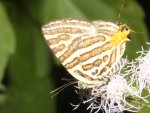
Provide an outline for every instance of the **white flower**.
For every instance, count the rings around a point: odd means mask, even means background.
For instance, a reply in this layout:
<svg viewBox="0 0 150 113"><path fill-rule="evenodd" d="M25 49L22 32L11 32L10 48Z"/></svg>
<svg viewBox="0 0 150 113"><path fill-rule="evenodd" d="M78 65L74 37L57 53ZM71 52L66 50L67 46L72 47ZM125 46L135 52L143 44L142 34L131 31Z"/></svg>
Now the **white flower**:
<svg viewBox="0 0 150 113"><path fill-rule="evenodd" d="M140 55L140 56L130 63L129 62L128 68L131 68L126 71L127 72L129 73L127 74L131 74L131 80L132 82L136 82L136 86L141 94L144 88L145 89L149 91L150 94L150 50L147 51L142 48L142 50L138 52Z"/></svg>
<svg viewBox="0 0 150 113"><path fill-rule="evenodd" d="M79 93L82 98L83 104L88 103L89 105L87 109L88 111L90 108L91 112L97 113L101 110L105 113L118 113L122 112L126 110L134 112L136 112L142 107L139 105L133 105L127 101L127 97L132 97L133 99L136 98L143 99L143 98L139 96L137 91L136 91L129 85L124 77L120 75L116 75L112 76L109 83L104 85L105 86L100 87L96 87L91 90L87 93L87 89L85 94L84 89Z"/></svg>

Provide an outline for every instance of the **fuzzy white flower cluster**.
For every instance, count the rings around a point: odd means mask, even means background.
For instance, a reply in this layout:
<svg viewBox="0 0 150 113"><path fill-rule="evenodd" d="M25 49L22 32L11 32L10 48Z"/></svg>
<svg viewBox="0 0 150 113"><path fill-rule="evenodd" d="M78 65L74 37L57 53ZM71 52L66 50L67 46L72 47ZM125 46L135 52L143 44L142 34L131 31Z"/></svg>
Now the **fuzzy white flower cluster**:
<svg viewBox="0 0 150 113"><path fill-rule="evenodd" d="M137 58L133 61L128 63L125 67L122 68L110 78L110 81L106 84L102 86L98 87L96 86L92 88L85 91L84 90L86 89L79 89L79 92L78 92L81 97L81 99L82 103L87 104L88 104L87 110L91 110L91 112L98 113L100 110L104 112L105 113L122 113L122 112L127 110L128 111L136 112L140 110L143 106L144 104L148 103L146 100L146 99L150 94L150 50L147 51L143 49L142 50L138 52L140 54L138 58ZM147 90L148 92L148 94L143 96L142 95L143 90Z"/></svg>
<svg viewBox="0 0 150 113"><path fill-rule="evenodd" d="M97 113L101 110L105 113L120 113L126 110L134 112L136 112L142 107L139 105L135 105L137 104L132 105L128 100L127 98L129 97L133 99L136 98L143 100L145 99L141 97L138 92L133 89L135 88L132 88L123 76L119 75L115 74L117 75L112 76L110 82L107 84L101 87L96 87L91 90L91 94L90 92L86 93L85 94L84 89L79 93L83 100L81 101L85 104L86 103L88 103L89 106L88 106L87 110L91 109L91 112ZM97 95L93 95L92 91L96 92Z"/></svg>
<svg viewBox="0 0 150 113"><path fill-rule="evenodd" d="M128 68L131 68L128 70L126 70L127 73L131 75L131 82L136 82L136 88L138 88L138 90L142 95L143 90L146 89L150 94L150 50L144 50L142 47L142 50L136 53L140 54L140 56L133 61L128 64Z"/></svg>

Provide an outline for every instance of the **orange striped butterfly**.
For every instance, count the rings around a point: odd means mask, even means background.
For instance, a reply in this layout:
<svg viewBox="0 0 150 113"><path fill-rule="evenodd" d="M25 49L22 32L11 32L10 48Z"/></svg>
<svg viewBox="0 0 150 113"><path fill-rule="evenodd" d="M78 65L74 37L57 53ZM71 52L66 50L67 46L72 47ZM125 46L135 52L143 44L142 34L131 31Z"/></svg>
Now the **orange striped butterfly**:
<svg viewBox="0 0 150 113"><path fill-rule="evenodd" d="M97 86L100 86L106 83L109 79L112 74L113 73L117 71L122 65L120 62L125 50L126 42L129 41L129 37L128 37L131 32L131 28L130 30L126 25L119 25L111 22L105 21L101 21L101 20L89 22L81 20L75 19L64 19L52 22L51 22L47 24L42 27L42 31L48 45L57 58L71 75L78 80L78 84L80 88L89 88Z"/></svg>

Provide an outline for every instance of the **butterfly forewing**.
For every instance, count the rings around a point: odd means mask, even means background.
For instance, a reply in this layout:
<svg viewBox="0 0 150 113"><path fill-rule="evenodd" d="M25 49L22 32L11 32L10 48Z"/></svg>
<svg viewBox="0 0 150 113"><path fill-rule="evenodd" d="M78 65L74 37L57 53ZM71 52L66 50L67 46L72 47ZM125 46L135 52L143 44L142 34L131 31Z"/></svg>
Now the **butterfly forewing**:
<svg viewBox="0 0 150 113"><path fill-rule="evenodd" d="M91 84L95 84L100 82L100 79L104 78L109 72L115 66L122 56L124 52L125 47L125 43L117 46L113 46L112 42L110 40L111 36L116 32L118 31L119 27L119 26L113 23L109 22L99 21L89 22L73 19L62 19L64 20L54 21L56 22L51 22L43 26L42 30L45 38L50 48L59 60L67 70L73 76L78 80L84 83Z"/></svg>

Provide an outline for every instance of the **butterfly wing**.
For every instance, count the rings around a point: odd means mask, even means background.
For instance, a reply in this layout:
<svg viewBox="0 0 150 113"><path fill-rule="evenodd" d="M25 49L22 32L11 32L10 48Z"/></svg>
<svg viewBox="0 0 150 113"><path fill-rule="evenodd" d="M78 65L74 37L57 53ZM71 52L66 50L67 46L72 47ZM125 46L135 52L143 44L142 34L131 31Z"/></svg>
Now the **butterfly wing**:
<svg viewBox="0 0 150 113"><path fill-rule="evenodd" d="M91 23L85 21L73 19L64 19L52 22L51 22L47 24L42 27L42 31L46 40L48 44L48 45L52 51L59 60L67 70L73 76L78 80L86 83L90 83L90 79L86 79L89 77L87 76L80 75L80 73L75 72L78 67L81 68L80 61L80 54L84 53L82 52L84 51L79 51L80 46L83 48L85 45L83 41L85 41L86 38L93 36L96 34L96 30ZM91 42L86 42L89 43Z"/></svg>
<svg viewBox="0 0 150 113"><path fill-rule="evenodd" d="M72 19L65 19L57 21L51 22L43 26L42 29L45 38L50 48L59 60L71 75L75 77L78 80L84 83L89 84L99 84L102 78L103 78L108 74L111 69L111 68L115 66L122 56L124 52L125 44L119 45L117 47L113 46L110 40L111 36L120 28L116 24L109 22L100 21L88 22L80 20ZM119 49L122 48L124 49Z"/></svg>

